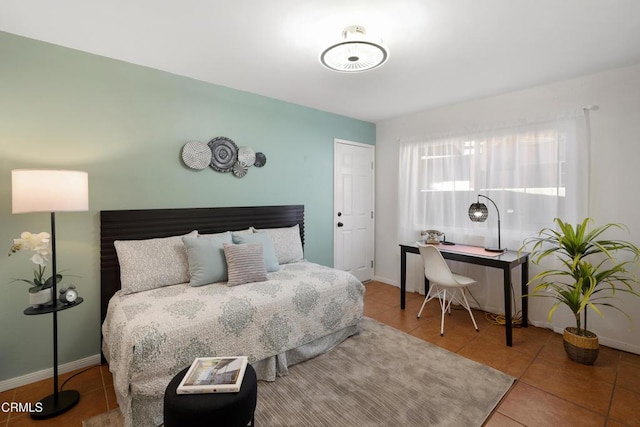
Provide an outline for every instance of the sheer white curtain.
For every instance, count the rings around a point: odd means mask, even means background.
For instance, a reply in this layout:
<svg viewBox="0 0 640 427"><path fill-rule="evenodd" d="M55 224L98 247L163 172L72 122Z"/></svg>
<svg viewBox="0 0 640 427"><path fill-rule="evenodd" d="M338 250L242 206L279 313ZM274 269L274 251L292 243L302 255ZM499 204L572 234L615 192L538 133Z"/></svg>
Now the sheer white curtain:
<svg viewBox="0 0 640 427"><path fill-rule="evenodd" d="M414 138L400 141L399 152L398 233L400 242L411 242L419 239L421 229L436 229L446 233L446 239L454 242L487 246L497 246L497 212L491 203L483 199L489 210L488 220L483 223L470 222L468 208L480 194L490 197L500 210L501 226L501 245L518 251L524 239L544 227L552 226L555 216L575 223L585 216L588 208L588 148L584 117L581 113L557 118L510 125L452 136ZM478 303L488 310L503 310L501 274L488 268L452 263L453 269L476 278L483 284L478 291L473 291ZM423 291L421 265L417 264L407 283L408 291Z"/></svg>

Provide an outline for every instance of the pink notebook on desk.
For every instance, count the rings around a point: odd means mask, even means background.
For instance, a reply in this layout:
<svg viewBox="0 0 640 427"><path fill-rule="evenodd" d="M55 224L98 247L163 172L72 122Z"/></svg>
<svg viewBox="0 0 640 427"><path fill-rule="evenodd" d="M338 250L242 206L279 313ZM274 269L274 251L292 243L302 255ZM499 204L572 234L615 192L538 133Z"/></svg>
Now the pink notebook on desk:
<svg viewBox="0 0 640 427"><path fill-rule="evenodd" d="M448 245L442 248L442 250L451 252L455 252L464 253L484 256L493 257L503 254L500 252L494 252L488 251L482 247L457 244L453 245Z"/></svg>

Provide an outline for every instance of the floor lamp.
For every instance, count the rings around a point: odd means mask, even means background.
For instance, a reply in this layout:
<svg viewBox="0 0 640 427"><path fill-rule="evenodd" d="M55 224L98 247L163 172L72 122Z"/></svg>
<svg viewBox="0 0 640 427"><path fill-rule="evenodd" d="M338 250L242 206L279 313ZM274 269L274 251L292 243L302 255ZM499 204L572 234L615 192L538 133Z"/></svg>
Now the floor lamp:
<svg viewBox="0 0 640 427"><path fill-rule="evenodd" d="M56 258L55 212L74 211L88 211L88 173L79 171L57 170L12 170L12 213L49 212L51 220L52 277L57 278ZM58 304L63 305L57 302L57 280L53 279L52 284L52 302L53 306L45 311L53 314L53 394L40 400L42 410L38 412L32 412L31 417L35 419L47 419L61 414L72 408L79 400L79 392L72 390L58 391L58 361L57 318Z"/></svg>

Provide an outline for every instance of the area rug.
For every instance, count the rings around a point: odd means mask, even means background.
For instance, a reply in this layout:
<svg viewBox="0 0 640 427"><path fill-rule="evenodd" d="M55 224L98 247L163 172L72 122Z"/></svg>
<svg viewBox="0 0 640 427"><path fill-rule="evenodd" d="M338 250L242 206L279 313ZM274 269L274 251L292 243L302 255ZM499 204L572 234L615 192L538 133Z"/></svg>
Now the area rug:
<svg viewBox="0 0 640 427"><path fill-rule="evenodd" d="M359 325L359 332L327 353L291 367L288 376L279 378L274 382L259 382L255 423L257 427L274 426L481 426L515 381L514 378L492 368L472 361L368 318L364 318ZM123 421L117 409L82 422L84 427L120 427Z"/></svg>

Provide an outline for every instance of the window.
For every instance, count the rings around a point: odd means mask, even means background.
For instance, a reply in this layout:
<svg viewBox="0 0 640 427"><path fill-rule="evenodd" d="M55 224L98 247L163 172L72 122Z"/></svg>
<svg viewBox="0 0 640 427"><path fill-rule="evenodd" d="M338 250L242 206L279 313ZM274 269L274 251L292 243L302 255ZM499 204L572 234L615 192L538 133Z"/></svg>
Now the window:
<svg viewBox="0 0 640 427"><path fill-rule="evenodd" d="M398 202L399 238L401 242L416 241L422 229L437 229L445 232L447 239L455 242L493 246L497 245L497 217L494 207L489 205L489 217L485 223L472 223L468 217L468 209L480 193L493 199L500 210L502 246L516 250L520 247L524 238L535 233L543 227L552 226L555 216L574 222L581 220L587 214L588 151L583 136L581 117L569 118L517 125L463 135L431 138L423 138L399 142L399 198Z"/></svg>

